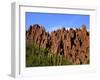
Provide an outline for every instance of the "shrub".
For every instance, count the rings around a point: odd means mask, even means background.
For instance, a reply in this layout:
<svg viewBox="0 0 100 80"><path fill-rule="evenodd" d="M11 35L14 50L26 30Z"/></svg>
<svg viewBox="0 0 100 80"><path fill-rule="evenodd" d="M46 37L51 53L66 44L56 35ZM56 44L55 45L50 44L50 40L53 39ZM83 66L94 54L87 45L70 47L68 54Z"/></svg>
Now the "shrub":
<svg viewBox="0 0 100 80"><path fill-rule="evenodd" d="M59 54L60 53L50 53L47 48L42 48L37 46L36 44L32 43L26 43L26 67L30 67L41 66L51 66L64 65L68 65L73 64L71 62L67 60L64 56Z"/></svg>

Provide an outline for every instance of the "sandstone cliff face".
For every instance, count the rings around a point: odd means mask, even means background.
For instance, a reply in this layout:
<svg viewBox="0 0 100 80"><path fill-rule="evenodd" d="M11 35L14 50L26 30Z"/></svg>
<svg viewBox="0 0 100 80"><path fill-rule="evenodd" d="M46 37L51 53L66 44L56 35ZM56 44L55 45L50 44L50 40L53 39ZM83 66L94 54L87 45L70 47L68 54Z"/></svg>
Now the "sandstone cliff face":
<svg viewBox="0 0 100 80"><path fill-rule="evenodd" d="M44 27L37 24L36 24L32 26L30 26L30 27L26 32L26 41L32 43L36 43L39 47L48 48L51 53L63 55L68 59L74 64L86 64L87 62L88 60L89 62L89 40L90 42L89 37L89 32L87 30L85 25L81 25L83 26L79 29L75 29L75 30L71 28L70 30L66 30L65 28L59 29L55 31L50 32L52 33L46 32L46 31Z"/></svg>

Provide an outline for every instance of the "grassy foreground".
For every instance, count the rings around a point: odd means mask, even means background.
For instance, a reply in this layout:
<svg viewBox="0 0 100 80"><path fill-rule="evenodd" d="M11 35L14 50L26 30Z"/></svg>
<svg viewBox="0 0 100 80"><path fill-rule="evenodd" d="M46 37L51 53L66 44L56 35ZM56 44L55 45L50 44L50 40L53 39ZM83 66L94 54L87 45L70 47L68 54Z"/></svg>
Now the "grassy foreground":
<svg viewBox="0 0 100 80"><path fill-rule="evenodd" d="M67 65L71 65L72 63L63 56L65 55L60 55L59 53L57 54L58 53L53 54L55 53L50 53L47 48L43 48L39 47L35 44L26 43L26 67L30 67L45 66L52 66Z"/></svg>

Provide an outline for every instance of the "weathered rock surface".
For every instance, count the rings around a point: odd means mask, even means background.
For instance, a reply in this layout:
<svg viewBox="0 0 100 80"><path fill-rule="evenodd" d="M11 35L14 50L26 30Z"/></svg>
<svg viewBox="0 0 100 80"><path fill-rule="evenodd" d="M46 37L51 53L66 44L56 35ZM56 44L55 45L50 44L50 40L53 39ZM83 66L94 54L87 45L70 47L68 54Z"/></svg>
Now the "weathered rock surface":
<svg viewBox="0 0 100 80"><path fill-rule="evenodd" d="M63 55L68 59L74 64L86 64L89 60L89 48L90 48L89 43L90 39L89 41L89 32L87 30L85 25L81 25L83 26L79 29L75 29L75 30L71 28L68 30L64 29L66 28L59 29L55 31L50 32L52 33L46 32L46 31L44 27L37 24L36 24L32 26L30 26L30 27L26 32L26 41L28 42L35 43L40 47L47 48L50 50L48 51L55 54L59 54Z"/></svg>

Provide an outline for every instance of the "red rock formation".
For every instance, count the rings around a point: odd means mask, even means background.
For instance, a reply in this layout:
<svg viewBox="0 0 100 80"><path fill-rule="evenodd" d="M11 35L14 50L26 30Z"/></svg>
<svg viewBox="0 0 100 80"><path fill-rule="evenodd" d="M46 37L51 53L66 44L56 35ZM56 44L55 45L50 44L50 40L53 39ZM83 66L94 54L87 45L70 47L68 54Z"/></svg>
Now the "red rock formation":
<svg viewBox="0 0 100 80"><path fill-rule="evenodd" d="M66 30L65 28L59 29L55 31L50 32L52 33L46 32L44 27L37 24L36 24L32 26L30 26L30 27L26 32L26 40L27 42L36 43L39 47L48 48L49 50L49 52L57 54L59 54L63 55L68 59L74 64L86 64L89 60L89 40L90 42L89 37L89 32L87 30L85 25L81 25L83 26L79 29L75 29L75 30L71 28L70 30Z"/></svg>

